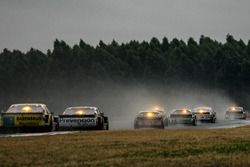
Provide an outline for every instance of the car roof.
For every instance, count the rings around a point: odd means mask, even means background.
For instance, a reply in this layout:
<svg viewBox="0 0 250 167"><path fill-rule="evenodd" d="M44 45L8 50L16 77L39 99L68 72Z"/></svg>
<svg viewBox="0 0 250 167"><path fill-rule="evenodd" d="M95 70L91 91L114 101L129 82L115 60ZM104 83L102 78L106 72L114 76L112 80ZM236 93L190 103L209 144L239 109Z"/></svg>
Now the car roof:
<svg viewBox="0 0 250 167"><path fill-rule="evenodd" d="M234 107L236 109L243 110L243 107L237 106L230 106L232 107L228 107L227 110L229 110L229 109Z"/></svg>
<svg viewBox="0 0 250 167"><path fill-rule="evenodd" d="M191 111L191 109L187 108L178 108L171 110L173 111L180 110L184 110Z"/></svg>
<svg viewBox="0 0 250 167"><path fill-rule="evenodd" d="M186 109L180 108L181 109L176 108L178 109L174 109L170 112L172 113L179 110L188 110L186 111L191 112L191 109L188 109L184 108Z"/></svg>
<svg viewBox="0 0 250 167"><path fill-rule="evenodd" d="M139 114L144 113L150 112L155 113L159 113L159 114L163 112L161 111L157 111L151 110L153 111L149 110L147 111L140 111Z"/></svg>
<svg viewBox="0 0 250 167"><path fill-rule="evenodd" d="M13 104L9 107L14 107L27 105L32 106L37 106L46 107L46 105L41 103L21 103L17 104Z"/></svg>
<svg viewBox="0 0 250 167"><path fill-rule="evenodd" d="M213 110L212 109L212 107L197 107L195 108L194 109L194 110L201 109Z"/></svg>
<svg viewBox="0 0 250 167"><path fill-rule="evenodd" d="M81 108L84 108L89 109L87 108L97 110L98 108L97 107L89 106L72 106L65 109Z"/></svg>

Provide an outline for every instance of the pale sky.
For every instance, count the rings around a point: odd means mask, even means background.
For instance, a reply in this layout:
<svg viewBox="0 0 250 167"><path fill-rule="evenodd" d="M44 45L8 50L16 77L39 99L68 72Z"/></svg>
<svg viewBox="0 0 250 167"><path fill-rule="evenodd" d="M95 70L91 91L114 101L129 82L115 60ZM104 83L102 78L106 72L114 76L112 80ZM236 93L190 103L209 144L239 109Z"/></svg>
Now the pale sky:
<svg viewBox="0 0 250 167"><path fill-rule="evenodd" d="M165 36L170 40L176 37L185 41L191 36L197 41L202 33L203 34L224 43L227 33L232 34L237 39L243 39L246 43L250 38L250 0L0 0L0 53L4 48L13 49L18 49L25 52L32 47L46 52L47 49L52 49L54 40L56 39L63 40L70 45L77 44L82 39L95 47L102 39L105 43L109 43L114 39L120 43L125 43L131 40L148 41L153 37L157 37L160 41Z"/></svg>

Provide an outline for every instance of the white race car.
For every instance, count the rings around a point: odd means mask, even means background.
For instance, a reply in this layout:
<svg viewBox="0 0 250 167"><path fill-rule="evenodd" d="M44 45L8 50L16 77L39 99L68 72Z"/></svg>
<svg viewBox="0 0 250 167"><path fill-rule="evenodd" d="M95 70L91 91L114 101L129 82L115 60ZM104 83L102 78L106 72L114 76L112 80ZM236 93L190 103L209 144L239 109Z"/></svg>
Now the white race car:
<svg viewBox="0 0 250 167"><path fill-rule="evenodd" d="M234 107L228 107L225 114L225 118L228 119L246 119L247 117L247 112L242 108L244 107L236 107L232 106Z"/></svg>
<svg viewBox="0 0 250 167"><path fill-rule="evenodd" d="M65 110L62 115L59 115L57 119L58 123L58 127L57 125L58 130L86 130L90 129L103 130L108 130L109 128L108 117L104 116L104 113L100 112L98 108L96 107L83 106L80 106L76 107L70 107Z"/></svg>
<svg viewBox="0 0 250 167"><path fill-rule="evenodd" d="M171 113L168 119L167 123L168 125L181 124L190 124L196 126L197 121L196 119L196 115L188 109L174 109Z"/></svg>
<svg viewBox="0 0 250 167"><path fill-rule="evenodd" d="M195 114L198 121L208 121L212 123L215 123L216 119L216 112L210 107L197 107L193 109L193 111Z"/></svg>
<svg viewBox="0 0 250 167"><path fill-rule="evenodd" d="M143 111L139 112L134 121L134 127L135 129L142 128L155 128L164 129L164 119L165 117L163 112L161 111Z"/></svg>

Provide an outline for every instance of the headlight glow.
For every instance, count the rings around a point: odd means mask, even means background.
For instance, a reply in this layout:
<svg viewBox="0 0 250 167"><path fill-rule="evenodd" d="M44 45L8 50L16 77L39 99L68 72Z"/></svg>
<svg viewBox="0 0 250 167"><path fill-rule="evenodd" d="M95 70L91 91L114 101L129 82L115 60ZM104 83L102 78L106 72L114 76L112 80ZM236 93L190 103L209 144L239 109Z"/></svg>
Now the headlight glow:
<svg viewBox="0 0 250 167"><path fill-rule="evenodd" d="M31 107L29 106L24 106L22 109L22 111L28 112L31 111Z"/></svg>
<svg viewBox="0 0 250 167"><path fill-rule="evenodd" d="M160 108L158 107L154 107L154 110L160 110Z"/></svg>
<svg viewBox="0 0 250 167"><path fill-rule="evenodd" d="M84 115L85 112L83 110L79 110L75 112L77 113L75 114L80 115Z"/></svg>
<svg viewBox="0 0 250 167"><path fill-rule="evenodd" d="M151 118L152 116L153 118L153 113L149 112L147 113L147 117Z"/></svg>

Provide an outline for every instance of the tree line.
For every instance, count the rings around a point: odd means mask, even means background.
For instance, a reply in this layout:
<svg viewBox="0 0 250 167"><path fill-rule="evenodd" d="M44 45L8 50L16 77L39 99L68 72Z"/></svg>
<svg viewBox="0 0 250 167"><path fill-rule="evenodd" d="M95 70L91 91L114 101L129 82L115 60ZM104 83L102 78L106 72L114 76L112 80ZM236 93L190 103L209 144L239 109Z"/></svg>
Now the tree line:
<svg viewBox="0 0 250 167"><path fill-rule="evenodd" d="M4 49L0 54L0 83L1 99L11 96L20 96L26 91L30 91L34 89L40 90L38 94L48 87L55 88L64 85L71 86L89 83L93 81L101 83L103 81L109 81L121 83L156 83L165 84L179 82L192 82L211 87L218 87L232 92L243 91L250 92L250 39L247 44L240 40L235 40L233 36L228 33L225 44L202 35L197 42L193 38L189 38L187 42L175 38L169 41L165 36L161 41L154 37L148 42L146 41L139 42L134 40L127 43L120 44L114 40L111 43L107 44L102 41L95 47L88 44L82 40L77 44L71 47L66 42L55 39L53 49L44 53L36 49L31 48L28 52L24 53L18 50L12 50Z"/></svg>

